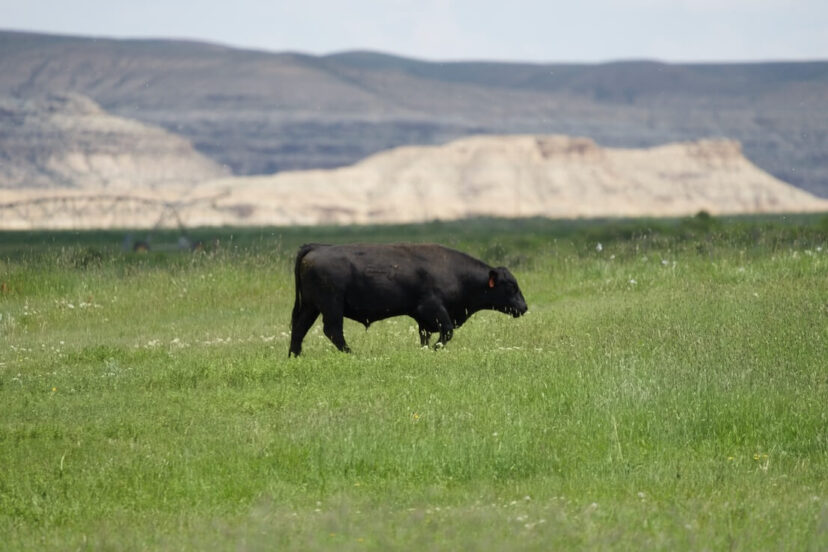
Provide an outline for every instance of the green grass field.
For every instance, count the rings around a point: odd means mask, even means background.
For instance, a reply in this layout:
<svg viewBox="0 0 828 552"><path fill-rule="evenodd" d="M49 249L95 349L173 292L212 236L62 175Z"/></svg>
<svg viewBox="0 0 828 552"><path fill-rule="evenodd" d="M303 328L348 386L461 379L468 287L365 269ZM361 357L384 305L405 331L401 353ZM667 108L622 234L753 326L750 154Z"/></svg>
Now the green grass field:
<svg viewBox="0 0 828 552"><path fill-rule="evenodd" d="M194 237L221 244L204 252L122 252L120 232L0 233L0 548L8 550L389 550L463 550L648 549L675 550L828 550L828 217L805 216L651 221L482 220L395 227L231 230L195 229ZM287 359L294 251L304 242L437 241L513 269L531 310L519 320L490 311L472 316L443 351L421 350L413 321L400 317L365 328L346 321L345 335L355 354L339 354L314 325L299 359ZM153 244L175 243L176 233L155 232Z"/></svg>

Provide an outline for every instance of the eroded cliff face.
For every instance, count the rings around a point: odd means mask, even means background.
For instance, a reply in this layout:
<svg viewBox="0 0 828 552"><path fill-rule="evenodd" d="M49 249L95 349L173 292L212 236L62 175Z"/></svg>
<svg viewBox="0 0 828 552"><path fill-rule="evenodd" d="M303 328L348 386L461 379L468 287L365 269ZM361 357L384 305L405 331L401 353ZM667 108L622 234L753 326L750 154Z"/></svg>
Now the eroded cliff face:
<svg viewBox="0 0 828 552"><path fill-rule="evenodd" d="M0 191L40 189L87 189L115 191L187 188L197 183L229 174L228 170L195 151L187 140L159 128L109 114L88 98L73 93L34 99L0 97Z"/></svg>
<svg viewBox="0 0 828 552"><path fill-rule="evenodd" d="M828 209L828 202L776 179L746 160L737 141L709 140L673 144L647 149L601 148L587 138L524 135L520 136L476 136L433 147L404 147L377 154L353 166L334 170L281 173L268 177L231 178L201 187L227 193L214 203L217 208L247 205L244 220L253 223L299 224L412 222L486 215L509 217L536 216L560 217L635 216L672 216L693 214L703 209L711 213L803 212Z"/></svg>
<svg viewBox="0 0 828 552"><path fill-rule="evenodd" d="M94 202L83 199L97 188L40 192L52 198L43 209L29 209L22 217L9 212L3 219L3 227L95 228L119 226L189 225L285 225L393 223L456 219L482 215L508 217L543 216L552 217L683 216L705 210L713 214L828 211L828 202L789 185L760 170L742 155L739 143L728 140L707 140L672 144L648 149L601 148L589 139L560 136L521 135L517 136L477 136L454 141L442 146L403 147L377 154L349 167L330 170L284 172L269 176L216 178L186 187L155 190L135 185L130 192L131 199L107 199L117 196L108 188L99 188Z"/></svg>

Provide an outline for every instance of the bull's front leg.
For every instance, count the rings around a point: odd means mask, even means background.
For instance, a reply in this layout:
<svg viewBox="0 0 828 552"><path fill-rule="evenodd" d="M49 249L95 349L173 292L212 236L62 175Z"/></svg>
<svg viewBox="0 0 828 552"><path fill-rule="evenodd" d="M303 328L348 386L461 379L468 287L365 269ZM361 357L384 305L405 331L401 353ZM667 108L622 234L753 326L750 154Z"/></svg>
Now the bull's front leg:
<svg viewBox="0 0 828 552"><path fill-rule="evenodd" d="M418 318L426 323L420 323L420 328L421 344L427 346L430 333L424 328L436 326L440 334L439 340L435 344L435 349L443 347L452 337L454 326L447 311L440 303L435 301L422 304L418 309Z"/></svg>
<svg viewBox="0 0 828 552"><path fill-rule="evenodd" d="M431 332L426 329L422 324L419 324L419 332L421 347L428 347L431 336Z"/></svg>
<svg viewBox="0 0 828 552"><path fill-rule="evenodd" d="M440 336L439 340L435 344L435 348L440 348L447 344L449 340L453 337L453 325L449 319L446 324L441 324L440 331Z"/></svg>

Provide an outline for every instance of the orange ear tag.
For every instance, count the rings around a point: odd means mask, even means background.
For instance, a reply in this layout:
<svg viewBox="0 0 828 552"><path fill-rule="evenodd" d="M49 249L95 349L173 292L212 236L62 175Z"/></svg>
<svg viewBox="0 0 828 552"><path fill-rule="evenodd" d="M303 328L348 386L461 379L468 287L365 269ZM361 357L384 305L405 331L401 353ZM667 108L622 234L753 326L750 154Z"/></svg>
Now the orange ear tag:
<svg viewBox="0 0 828 552"><path fill-rule="evenodd" d="M495 285L494 279L491 276L488 283L489 288L493 288Z"/></svg>

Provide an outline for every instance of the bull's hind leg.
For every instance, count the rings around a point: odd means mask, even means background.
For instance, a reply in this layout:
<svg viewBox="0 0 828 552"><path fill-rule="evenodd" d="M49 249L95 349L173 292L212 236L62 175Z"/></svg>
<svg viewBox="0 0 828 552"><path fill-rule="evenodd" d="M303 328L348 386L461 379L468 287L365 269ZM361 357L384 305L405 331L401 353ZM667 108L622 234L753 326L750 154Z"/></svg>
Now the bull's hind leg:
<svg viewBox="0 0 828 552"><path fill-rule="evenodd" d="M350 353L351 351L344 339L343 328L343 312L341 308L337 307L322 313L323 319L323 332L338 349L343 352Z"/></svg>
<svg viewBox="0 0 828 552"><path fill-rule="evenodd" d="M301 353L302 347L302 341L320 313L315 307L306 304L299 307L294 307L292 316L291 333L291 341L289 353L297 356Z"/></svg>

